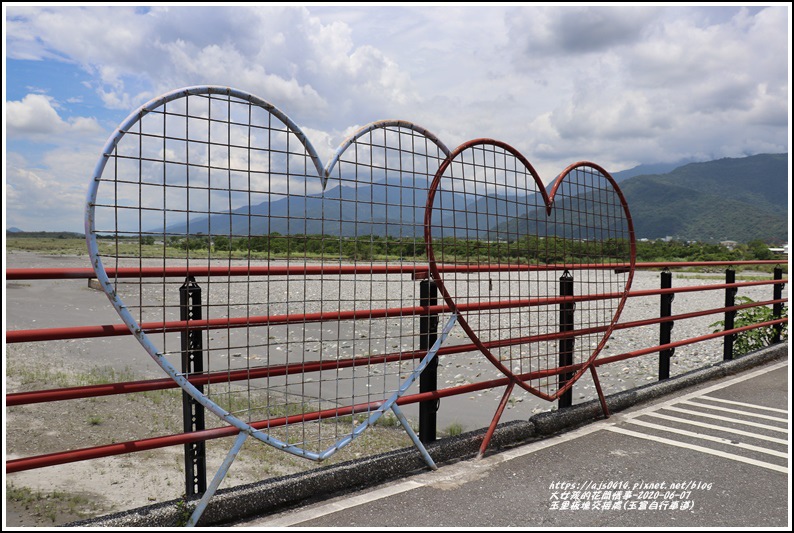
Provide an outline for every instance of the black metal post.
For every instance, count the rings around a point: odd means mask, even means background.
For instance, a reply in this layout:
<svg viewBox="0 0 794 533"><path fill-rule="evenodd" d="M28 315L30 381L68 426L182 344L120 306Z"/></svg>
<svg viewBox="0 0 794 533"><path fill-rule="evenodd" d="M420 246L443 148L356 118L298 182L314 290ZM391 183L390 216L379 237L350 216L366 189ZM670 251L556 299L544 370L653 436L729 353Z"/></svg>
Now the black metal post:
<svg viewBox="0 0 794 533"><path fill-rule="evenodd" d="M437 421L437 413L441 400L428 400L419 403L419 438L424 445L436 441ZM429 350L437 341L438 314L429 313L420 317L419 322L420 333L419 344L420 350ZM437 381L438 356L429 361L428 365L420 375L420 393L437 391ZM429 279L420 280L420 306L437 306L437 287L433 281Z"/></svg>
<svg viewBox="0 0 794 533"><path fill-rule="evenodd" d="M205 441L184 444L186 496L205 493L207 487L206 476L206 464ZM182 372L186 374L203 373L203 343L201 331L190 331L187 327L181 336ZM202 316L201 307L201 289L193 276L188 276L180 289L180 319L184 321L195 320L201 320ZM185 433L205 430L204 407L189 395L183 391L183 427ZM203 391L203 386L196 386L199 390Z"/></svg>
<svg viewBox="0 0 794 533"><path fill-rule="evenodd" d="M777 324L773 327L775 332L772 339L773 344L781 342L781 337L783 325L781 324ZM773 299L777 300L782 299L783 283L773 285ZM782 316L783 303L777 303L773 305L773 315L774 319L780 319ZM782 269L779 265L774 268L773 279L776 280L782 280Z"/></svg>
<svg viewBox="0 0 794 533"><path fill-rule="evenodd" d="M724 341L723 360L728 361L733 359L734 346L736 334L729 334L724 336ZM738 289L734 287L725 288L725 308L735 306L735 297ZM725 331L735 328L735 321L736 311L725 311L724 324ZM726 272L725 284L732 284L736 282L735 270L728 268Z"/></svg>
<svg viewBox="0 0 794 533"><path fill-rule="evenodd" d="M660 350L659 365L659 381L670 378L670 360L674 353L675 348ZM672 314L672 304L675 295L671 293L667 294L662 294L660 300L660 318L670 317ZM659 345L665 345L671 343L672 331L674 325L674 321L660 322L660 336ZM672 273L666 269L661 274L661 289L667 289L672 288Z"/></svg>
<svg viewBox="0 0 794 533"><path fill-rule="evenodd" d="M560 303L559 310L559 329L560 333L568 332L574 330L574 320L575 302ZM568 366L573 364L573 356L575 340L574 337L567 337L559 340L559 355L558 362L560 367ZM559 279L559 294L561 297L574 295L574 278L567 269ZM558 408L570 407L572 403L573 392L572 387L559 397L558 404ZM568 381L573 377L573 372L567 372L559 375L559 389L563 388Z"/></svg>

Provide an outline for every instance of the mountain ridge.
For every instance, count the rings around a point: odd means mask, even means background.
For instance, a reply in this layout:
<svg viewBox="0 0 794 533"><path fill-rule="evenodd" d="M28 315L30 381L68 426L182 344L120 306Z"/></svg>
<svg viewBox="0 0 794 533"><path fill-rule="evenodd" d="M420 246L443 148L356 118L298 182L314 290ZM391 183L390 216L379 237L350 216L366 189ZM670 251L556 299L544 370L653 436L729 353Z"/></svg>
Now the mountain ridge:
<svg viewBox="0 0 794 533"><path fill-rule="evenodd" d="M725 158L707 162L689 163L664 174L640 175L624 180L619 185L628 203L634 224L636 237L653 239L671 237L681 240L694 240L707 242L764 240L770 242L788 242L788 154L759 154L742 158Z"/></svg>
<svg viewBox="0 0 794 533"><path fill-rule="evenodd" d="M656 239L670 237L680 240L693 240L706 242L763 240L769 242L788 242L788 154L760 154L743 158L724 158L712 161L686 163L662 174L631 174L649 169L667 168L672 164L644 165L616 173L620 178L619 186L628 203L637 238ZM194 219L189 222L166 226L165 231L172 234L257 235L270 233L293 234L318 234L333 227L335 234L348 237L370 234L380 236L421 237L423 230L427 180L413 177L405 181L410 185L402 188L396 179L391 179L349 186L338 183L320 195L294 196L237 208L232 211ZM488 209L472 205L468 215L454 214L447 227L465 227L473 222L485 232L503 232L505 228L489 228L484 218L468 220L484 211L493 213L495 206ZM443 190L434 205L466 206L466 195ZM484 205L506 205L502 198L480 196L478 201ZM518 220L523 216L517 212L512 218ZM526 226L525 231L532 231L534 227Z"/></svg>

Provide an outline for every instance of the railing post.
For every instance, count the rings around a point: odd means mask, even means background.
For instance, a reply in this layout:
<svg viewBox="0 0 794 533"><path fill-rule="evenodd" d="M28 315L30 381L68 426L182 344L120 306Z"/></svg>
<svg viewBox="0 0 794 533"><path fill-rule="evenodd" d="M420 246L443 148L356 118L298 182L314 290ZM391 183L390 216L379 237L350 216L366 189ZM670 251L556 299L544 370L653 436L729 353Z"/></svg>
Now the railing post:
<svg viewBox="0 0 794 533"><path fill-rule="evenodd" d="M562 333L574 330L574 318L575 302L568 302L566 303L561 303L559 309L559 332ZM558 363L560 367L568 366L573 364L573 356L575 340L573 337L567 337L559 340L558 348L559 352ZM559 279L559 296L563 297L568 296L574 296L574 278L567 269ZM572 387L559 397L558 406L560 408L570 407L572 404L573 392ZM559 375L559 389L563 388L565 385L573 376L573 372L567 372Z"/></svg>
<svg viewBox="0 0 794 533"><path fill-rule="evenodd" d="M670 360L675 351L675 348L660 350L659 363L659 381L670 378ZM661 294L660 303L660 319L672 316L672 304L675 295L672 293L668 294ZM660 330L659 345L665 345L671 343L672 331L674 325L673 321L660 322ZM668 289L672 288L672 272L665 268L661 275L661 289Z"/></svg>
<svg viewBox="0 0 794 533"><path fill-rule="evenodd" d="M185 464L186 496L205 493L207 487L206 471L205 441L184 444ZM186 329L181 335L182 372L187 375L203 372L203 347L202 332ZM188 276L180 289L180 320L202 320L201 303L201 289L193 276ZM205 430L204 407L184 391L182 395L183 403L183 428L185 433ZM203 392L203 386L196 387Z"/></svg>
<svg viewBox="0 0 794 533"><path fill-rule="evenodd" d="M734 334L724 335L724 341L723 360L728 361L733 359L733 351L736 335ZM726 308L735 306L735 297L738 289L735 287L728 287L725 291L725 306ZM724 324L724 330L727 331L735 328L735 321L736 311L725 311ZM725 284L732 284L736 282L735 271L731 267L726 270Z"/></svg>
<svg viewBox="0 0 794 533"><path fill-rule="evenodd" d="M428 400L419 403L419 438L424 445L436 441L437 421L437 413L441 400ZM420 350L428 351L437 341L438 320L438 314L429 313L419 317L419 327L420 331L419 346ZM436 355L420 375L420 393L437 391L437 380L438 358ZM434 306L438 304L437 287L432 279L422 279L420 283L420 306L427 307Z"/></svg>
<svg viewBox="0 0 794 533"><path fill-rule="evenodd" d="M783 325L781 324L777 324L773 326L775 332L771 341L773 344L780 343ZM783 283L773 285L773 299L777 300L782 299ZM780 319L782 316L783 303L775 303L773 306L773 319ZM773 279L776 280L782 280L782 269L779 265L774 268Z"/></svg>

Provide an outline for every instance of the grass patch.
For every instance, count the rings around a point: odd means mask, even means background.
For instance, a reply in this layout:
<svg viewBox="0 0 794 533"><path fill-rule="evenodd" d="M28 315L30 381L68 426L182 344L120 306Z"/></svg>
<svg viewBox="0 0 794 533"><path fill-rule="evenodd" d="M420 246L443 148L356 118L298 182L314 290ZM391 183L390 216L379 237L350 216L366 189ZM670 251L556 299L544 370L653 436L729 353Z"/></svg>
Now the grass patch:
<svg viewBox="0 0 794 533"><path fill-rule="evenodd" d="M453 422L442 432L444 435L452 437L452 436L456 436L460 435L464 432L465 428L462 424L457 422Z"/></svg>
<svg viewBox="0 0 794 533"><path fill-rule="evenodd" d="M78 494L71 494L60 491L48 492L33 490L26 487L17 487L11 483L6 483L6 501L20 506L42 521L48 521L53 524L63 516L81 518L88 518L104 511L102 507L86 496Z"/></svg>
<svg viewBox="0 0 794 533"><path fill-rule="evenodd" d="M389 412L383 414L380 419L376 422L376 426L386 428L395 428L402 427L400 421L393 413Z"/></svg>
<svg viewBox="0 0 794 533"><path fill-rule="evenodd" d="M26 365L21 359L7 357L6 375L19 379L23 390L30 390L79 387L130 381L137 381L143 379L130 369L118 370L111 367L99 367L81 372L67 372L47 367ZM172 399L181 394L180 389L147 391L127 396L131 398L145 398L158 405Z"/></svg>
<svg viewBox="0 0 794 533"><path fill-rule="evenodd" d="M177 502L177 527L185 527L187 524L194 510L195 505L187 503L186 499L182 499Z"/></svg>
<svg viewBox="0 0 794 533"><path fill-rule="evenodd" d="M788 331L788 323L777 326L767 326L741 332L735 335L733 350L734 357L740 356L753 351L761 349L772 344L775 334L779 333L781 341L786 340ZM768 306L751 307L737 311L734 318L734 329L770 321L776 319L772 308ZM722 320L709 325L713 328L718 327L712 332L716 333L724 330L726 321ZM743 296L738 296L735 303L740 305L754 303L753 299ZM780 318L788 318L788 307L784 305L781 310Z"/></svg>
<svg viewBox="0 0 794 533"><path fill-rule="evenodd" d="M87 247L85 239L73 237L61 238L50 238L12 237L7 234L6 245L6 251L21 251L41 253L55 255L87 255Z"/></svg>

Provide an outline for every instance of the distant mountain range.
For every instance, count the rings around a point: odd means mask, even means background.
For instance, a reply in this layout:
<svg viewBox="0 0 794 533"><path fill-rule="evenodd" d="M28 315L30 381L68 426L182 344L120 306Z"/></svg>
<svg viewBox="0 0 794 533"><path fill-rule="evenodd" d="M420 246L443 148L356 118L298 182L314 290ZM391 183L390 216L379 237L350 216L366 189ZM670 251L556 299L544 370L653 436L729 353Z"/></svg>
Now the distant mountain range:
<svg viewBox="0 0 794 533"><path fill-rule="evenodd" d="M423 223L429 182L423 178L416 178L409 187L394 179L370 184L361 184L357 187L330 184L325 193L305 196L274 195L277 199L235 209L231 211L192 219L188 222L169 225L165 228L167 233L179 234L246 235L261 235L270 233L291 234L339 234L347 237L365 235L387 235L395 237L418 237L423 235ZM442 193L443 201L461 205L462 199L454 200L455 194ZM163 232L161 228L153 231L157 233Z"/></svg>
<svg viewBox="0 0 794 533"><path fill-rule="evenodd" d="M666 237L707 242L762 240L769 243L788 242L788 154L763 154L743 158L723 159L702 163L644 165L613 174L628 202L637 238L657 239ZM395 179L356 187L330 184L324 195L278 197L274 200L167 226L165 231L173 234L256 235L277 232L283 234L318 234L324 231L345 236L374 235L400 237L422 237L428 181L416 177L409 187L402 187ZM445 235L463 236L459 228L477 226L479 238L502 238L506 233L534 233L536 214L516 212L516 197L470 195L459 192L440 192L435 204L446 206L446 212L459 211L452 216L434 210L434 217L446 216L441 226L447 229ZM582 194L578 201L578 210L599 199ZM538 205L539 198L519 199L518 204ZM500 224L492 214L500 212ZM558 233L553 226L544 231ZM476 197L478 205L468 205ZM583 232L579 238L591 237ZM459 212L467 205L466 213Z"/></svg>
<svg viewBox="0 0 794 533"><path fill-rule="evenodd" d="M770 243L788 242L788 204L789 192L788 154L763 154L742 158L728 158L702 163L690 163L663 174L640 175L621 181L620 186L628 203L637 237L653 239L670 236L677 239L716 242L730 240L741 242L760 240Z"/></svg>

